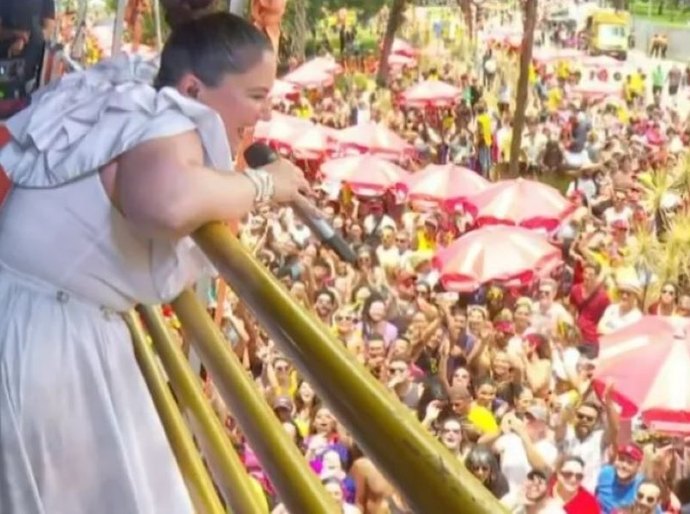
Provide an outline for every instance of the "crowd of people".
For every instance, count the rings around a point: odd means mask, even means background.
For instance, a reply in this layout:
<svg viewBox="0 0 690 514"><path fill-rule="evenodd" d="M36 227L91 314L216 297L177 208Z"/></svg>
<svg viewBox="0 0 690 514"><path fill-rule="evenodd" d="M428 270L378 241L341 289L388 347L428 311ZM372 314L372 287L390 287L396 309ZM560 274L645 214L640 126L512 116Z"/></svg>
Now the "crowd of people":
<svg viewBox="0 0 690 514"><path fill-rule="evenodd" d="M476 227L468 213L413 209L392 192L377 196L358 196L344 185L338 192L320 185L320 175L307 165L323 214L357 251L357 266L346 264L314 238L304 223L287 207L276 211L266 206L250 216L242 226L241 239L290 291L293 298L329 327L335 339L346 347L429 431L472 472L511 513L687 513L690 503L690 439L676 434L648 434L638 420L622 422L611 395L617 384L606 380L597 395L593 387L600 337L635 323L646 314L690 317L690 292L682 279L655 288L627 262L640 230L664 232L644 193L645 176L676 167L690 138L690 125L676 98L689 94L677 64L658 82L652 69L636 68L622 83L619 98L577 98L573 89L580 77L566 62L543 66L536 62L531 69L528 120L522 142L522 172L535 180L568 169L572 178L565 194L577 207L549 237L561 248L565 264L557 273L515 288L492 282L469 294L444 290L432 260L434 252ZM376 120L397 132L414 146L417 156L405 164L413 171L431 163L463 165L494 179L496 166L509 160L514 91L505 68L506 50L488 42L482 58L459 74L457 64L440 56L424 70L405 68L386 87L371 91L331 89L304 92L294 101L276 101L276 109L335 129ZM222 309L222 327L235 352L250 370L286 430L346 513L410 513L402 496L361 450L322 400L232 294L220 305L213 299L211 309ZM420 79L439 79L463 88L463 98L450 108L391 109L400 93ZM672 216L684 208L686 196L669 193L663 199L664 215ZM245 459L275 503L271 486L245 445ZM222 417L232 419L211 387L210 392ZM231 435L241 445L242 435L229 423ZM280 504L273 512L287 512Z"/></svg>
<svg viewBox="0 0 690 514"><path fill-rule="evenodd" d="M521 174L537 181L566 173L571 177L565 193L573 207L548 237L561 251L564 264L551 274L520 284L487 283L469 293L444 289L434 254L477 227L470 212L410 205L396 190L362 196L347 185L325 184L315 162L303 163L323 215L357 252L357 265L348 264L319 242L291 208L261 205L240 224L240 240L273 272L295 300L330 329L335 343L342 344L388 391L392 400L415 413L421 425L464 465L509 512L529 514L690 513L690 437L652 431L639 419L622 419L615 401L616 382L596 375L601 337L630 326L648 314L675 318L690 317L690 288L682 272L662 284L651 280L649 271L629 265L644 232L663 237L669 221L687 210L687 191L669 190L650 203L649 186L659 174L678 175L690 137L690 119L687 112L690 73L678 64L641 64L625 74L617 95L582 94L582 72L564 59L547 63L536 59L530 70L527 121L521 144ZM515 109L515 51L489 37L480 37L479 58L460 63L440 54L426 64L397 68L385 88L340 83L275 101L275 109L336 130L375 121L400 134L415 150L400 160L413 173L432 163L461 165L495 181L509 160ZM222 294L215 287L208 291L210 313L219 319L228 342L313 470L346 514L411 513L404 497L359 447L344 426L233 293ZM211 380L206 391L253 478L259 483L273 514L288 512ZM401 92L421 79L441 80L463 89L462 97L451 105L401 108ZM542 24L540 42L568 45L568 41ZM485 36L496 28L489 19L479 30Z"/></svg>

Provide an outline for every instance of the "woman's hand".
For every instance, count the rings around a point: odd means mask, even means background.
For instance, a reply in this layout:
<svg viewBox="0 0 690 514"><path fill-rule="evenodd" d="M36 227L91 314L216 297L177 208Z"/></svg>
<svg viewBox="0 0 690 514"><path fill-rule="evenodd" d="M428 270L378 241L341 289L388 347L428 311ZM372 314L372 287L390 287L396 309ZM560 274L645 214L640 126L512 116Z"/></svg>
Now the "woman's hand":
<svg viewBox="0 0 690 514"><path fill-rule="evenodd" d="M286 203L302 199L301 193L310 190L309 184L303 173L299 168L289 161L283 158L261 167L266 171L270 173L273 179L274 191L272 200L278 203Z"/></svg>

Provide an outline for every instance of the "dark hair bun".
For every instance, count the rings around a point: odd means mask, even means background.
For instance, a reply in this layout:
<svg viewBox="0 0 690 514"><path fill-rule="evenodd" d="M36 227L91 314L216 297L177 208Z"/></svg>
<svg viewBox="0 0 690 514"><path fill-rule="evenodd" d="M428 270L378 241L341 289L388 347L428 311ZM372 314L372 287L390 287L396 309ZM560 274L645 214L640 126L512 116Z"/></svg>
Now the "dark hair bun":
<svg viewBox="0 0 690 514"><path fill-rule="evenodd" d="M217 0L161 0L166 12L166 20L171 27L177 26L206 13L211 9Z"/></svg>

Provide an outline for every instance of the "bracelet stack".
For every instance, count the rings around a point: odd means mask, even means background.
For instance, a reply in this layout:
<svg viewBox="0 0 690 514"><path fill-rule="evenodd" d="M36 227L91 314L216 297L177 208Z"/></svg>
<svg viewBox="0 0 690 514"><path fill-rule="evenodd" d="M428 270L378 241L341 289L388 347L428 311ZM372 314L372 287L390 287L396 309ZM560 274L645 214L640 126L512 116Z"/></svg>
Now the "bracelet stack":
<svg viewBox="0 0 690 514"><path fill-rule="evenodd" d="M274 183L272 175L264 170L258 169L251 169L249 168L244 171L245 176L251 181L255 189L255 203L265 203L270 201L274 194Z"/></svg>

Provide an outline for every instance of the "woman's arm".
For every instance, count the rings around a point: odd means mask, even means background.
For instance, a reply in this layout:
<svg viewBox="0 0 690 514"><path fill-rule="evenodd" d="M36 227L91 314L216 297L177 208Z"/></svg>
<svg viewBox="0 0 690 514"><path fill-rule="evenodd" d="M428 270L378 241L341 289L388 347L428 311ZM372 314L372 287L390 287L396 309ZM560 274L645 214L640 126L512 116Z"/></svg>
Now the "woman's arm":
<svg viewBox="0 0 690 514"><path fill-rule="evenodd" d="M148 234L168 234L174 238L187 235L205 223L213 221L238 220L252 209L257 192L252 181L239 173L222 173L204 166L204 153L198 134L190 131L179 135L152 140L141 144L119 157L111 198L127 219L139 229ZM264 168L272 174L274 182L274 200L279 202L296 199L299 189L307 189L307 183L300 171L288 161L281 160Z"/></svg>

